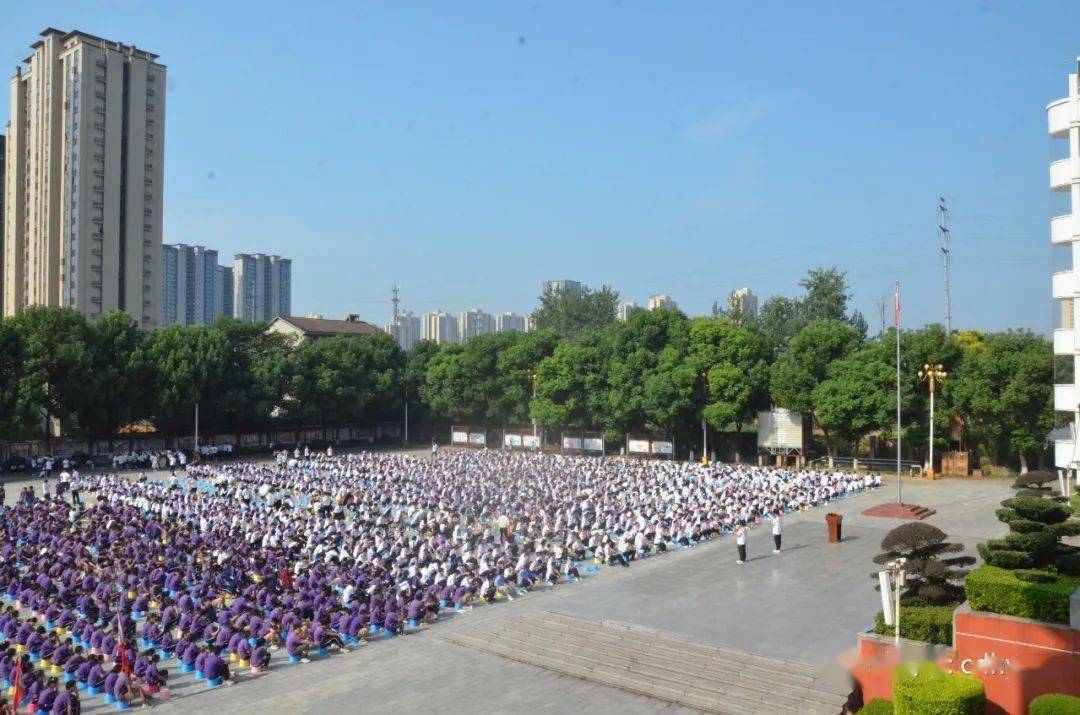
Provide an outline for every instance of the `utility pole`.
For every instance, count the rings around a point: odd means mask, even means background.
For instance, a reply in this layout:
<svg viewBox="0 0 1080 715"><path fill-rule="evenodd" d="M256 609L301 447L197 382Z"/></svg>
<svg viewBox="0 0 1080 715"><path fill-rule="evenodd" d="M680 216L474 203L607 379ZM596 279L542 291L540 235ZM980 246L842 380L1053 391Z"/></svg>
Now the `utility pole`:
<svg viewBox="0 0 1080 715"><path fill-rule="evenodd" d="M939 224L938 229L943 265L945 309L945 326L946 334L951 334L951 304L949 278L950 252L950 231L948 227L948 211L945 198L941 196L938 209L939 217Z"/></svg>

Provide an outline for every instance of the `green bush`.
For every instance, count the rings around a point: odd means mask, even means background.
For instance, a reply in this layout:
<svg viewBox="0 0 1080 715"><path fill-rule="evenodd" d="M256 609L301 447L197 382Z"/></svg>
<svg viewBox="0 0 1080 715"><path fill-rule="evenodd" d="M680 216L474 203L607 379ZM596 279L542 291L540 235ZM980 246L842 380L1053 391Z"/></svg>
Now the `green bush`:
<svg viewBox="0 0 1080 715"><path fill-rule="evenodd" d="M1075 517L1080 517L1080 490L1077 490L1071 497L1070 502L1072 506L1072 510Z"/></svg>
<svg viewBox="0 0 1080 715"><path fill-rule="evenodd" d="M1072 593L1080 584L1080 579L1068 576L1056 576L1052 581L1042 582L1021 580L1014 572L991 565L985 565L971 572L965 579L965 590L970 607L974 610L1016 616L1057 623L1069 623L1069 599Z"/></svg>
<svg viewBox="0 0 1080 715"><path fill-rule="evenodd" d="M901 664L894 670L893 701L895 715L983 715L986 703L983 683L975 677L958 673L947 673L933 662Z"/></svg>
<svg viewBox="0 0 1080 715"><path fill-rule="evenodd" d="M1022 496L1008 499L1002 502L1003 506L1016 512L1020 517L1048 524L1061 522L1069 517L1068 509L1061 505L1049 500L1028 496Z"/></svg>
<svg viewBox="0 0 1080 715"><path fill-rule="evenodd" d="M1058 570L1064 574L1076 577L1080 577L1080 553L1073 553L1060 557L1056 565Z"/></svg>
<svg viewBox="0 0 1080 715"><path fill-rule="evenodd" d="M1080 521L1072 520L1059 523L1048 526L1046 529L1049 533L1058 538L1061 538L1080 535Z"/></svg>
<svg viewBox="0 0 1080 715"><path fill-rule="evenodd" d="M991 551L984 555L984 558L989 565L1004 569L1029 569L1035 565L1034 560L1026 553L1021 551L1005 550L1000 550L996 551Z"/></svg>
<svg viewBox="0 0 1080 715"><path fill-rule="evenodd" d="M1080 715L1080 698L1059 694L1049 694L1036 697L1029 705L1029 715Z"/></svg>
<svg viewBox="0 0 1080 715"><path fill-rule="evenodd" d="M873 698L860 709L857 715L893 715L894 710L892 701L882 698Z"/></svg>
<svg viewBox="0 0 1080 715"><path fill-rule="evenodd" d="M952 645L952 621L954 606L922 606L920 607L901 607L900 632L901 637L933 644ZM883 612L879 611L876 616L874 632L881 635L893 636L894 632L893 626L885 625Z"/></svg>

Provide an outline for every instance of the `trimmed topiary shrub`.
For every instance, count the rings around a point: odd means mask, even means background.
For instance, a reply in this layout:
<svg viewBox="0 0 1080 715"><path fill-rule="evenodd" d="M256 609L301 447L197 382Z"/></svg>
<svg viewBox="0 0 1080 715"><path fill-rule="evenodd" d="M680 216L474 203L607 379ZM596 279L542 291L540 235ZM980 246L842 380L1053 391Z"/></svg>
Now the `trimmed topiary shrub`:
<svg viewBox="0 0 1080 715"><path fill-rule="evenodd" d="M882 565L901 557L907 559L904 568L906 575L905 589L901 596L903 603L940 606L959 603L963 596L963 589L959 582L968 571L960 567L974 564L975 558L968 556L946 556L963 551L963 544L947 542L947 535L935 526L919 521L914 521L897 527L887 533L880 544L884 552L874 557L874 562ZM877 572L870 575L877 580Z"/></svg>
<svg viewBox="0 0 1080 715"><path fill-rule="evenodd" d="M1061 694L1049 694L1036 697L1029 705L1029 715L1080 715L1080 698Z"/></svg>
<svg viewBox="0 0 1080 715"><path fill-rule="evenodd" d="M1024 617L1043 621L1069 624L1069 599L1072 593L1080 584L1080 578L1049 574L1050 580L1028 580L1018 577L1017 572L988 565L973 570L965 580L965 590L970 607L974 610Z"/></svg>
<svg viewBox="0 0 1080 715"><path fill-rule="evenodd" d="M892 701L882 698L874 698L867 703L858 711L857 715L894 715L894 709Z"/></svg>
<svg viewBox="0 0 1080 715"><path fill-rule="evenodd" d="M910 606L901 608L900 631L901 637L933 644L952 645L952 621L954 606ZM880 635L892 636L894 632L893 626L885 625L883 612L879 611L876 616L874 632Z"/></svg>
<svg viewBox="0 0 1080 715"><path fill-rule="evenodd" d="M1006 569L1058 569L1066 573L1079 573L1074 555L1080 552L1078 548L1061 542L1062 538L1080 534L1080 521L1071 519L1071 509L1044 484L1055 479L1049 472L1032 472L1017 479L1018 496L1003 501L1001 509L995 510L998 519L1009 526L1010 532L1005 538L988 540L977 547L979 553L987 564Z"/></svg>
<svg viewBox="0 0 1080 715"><path fill-rule="evenodd" d="M893 702L895 715L983 715L986 701L983 683L975 677L956 672L948 674L933 662L919 662L899 665L894 671Z"/></svg>

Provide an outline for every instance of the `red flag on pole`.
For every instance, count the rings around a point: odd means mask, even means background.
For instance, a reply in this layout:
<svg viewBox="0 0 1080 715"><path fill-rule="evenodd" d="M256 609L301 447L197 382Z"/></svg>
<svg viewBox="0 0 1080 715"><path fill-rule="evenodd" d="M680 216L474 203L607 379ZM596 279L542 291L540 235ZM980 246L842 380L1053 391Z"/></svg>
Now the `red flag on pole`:
<svg viewBox="0 0 1080 715"><path fill-rule="evenodd" d="M16 665L12 678L14 686L13 695L11 705L11 715L17 715L18 707L23 696L21 687L22 667L22 660L20 657Z"/></svg>
<svg viewBox="0 0 1080 715"><path fill-rule="evenodd" d="M897 285L895 289L894 296L894 326L899 328L900 324L900 309L899 286Z"/></svg>

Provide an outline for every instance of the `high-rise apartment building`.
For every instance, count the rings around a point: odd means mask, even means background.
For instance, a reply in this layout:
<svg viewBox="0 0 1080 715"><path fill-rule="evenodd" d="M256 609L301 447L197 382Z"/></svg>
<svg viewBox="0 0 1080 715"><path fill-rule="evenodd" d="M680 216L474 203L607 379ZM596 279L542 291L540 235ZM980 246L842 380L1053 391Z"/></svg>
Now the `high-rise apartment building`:
<svg viewBox="0 0 1080 715"><path fill-rule="evenodd" d="M30 305L68 306L91 318L114 308L128 312L144 328L156 327L161 317L161 244L166 82L166 69L151 52L77 31L65 32L48 27L12 79L4 187L6 209L3 233L3 314L9 316Z"/></svg>
<svg viewBox="0 0 1080 715"><path fill-rule="evenodd" d="M458 321L448 313L441 311L436 311L424 314L422 322L422 338L439 344L460 342L458 326Z"/></svg>
<svg viewBox="0 0 1080 715"><path fill-rule="evenodd" d="M215 319L223 317L234 318L234 275L232 267L218 265L215 269L215 296L218 300L215 305Z"/></svg>
<svg viewBox="0 0 1080 715"><path fill-rule="evenodd" d="M572 280L556 280L552 281L547 281L543 283L543 293L554 292L581 293L584 287L581 282Z"/></svg>
<svg viewBox="0 0 1080 715"><path fill-rule="evenodd" d="M0 133L0 316L3 315L2 307L4 291L3 290L4 277L3 264L3 236L5 223L4 218L4 204L6 191L5 187L4 178L6 160L5 156L6 136Z"/></svg>
<svg viewBox="0 0 1080 715"><path fill-rule="evenodd" d="M162 246L162 325L178 323L186 325L208 324L225 314L223 309L225 301L224 286L218 263L218 251L204 247L177 244ZM227 302L232 303L231 284Z"/></svg>
<svg viewBox="0 0 1080 715"><path fill-rule="evenodd" d="M289 316L291 309L291 260L274 255L256 254L236 254L233 269L234 291L233 316L239 319L250 321L268 321L280 316Z"/></svg>
<svg viewBox="0 0 1080 715"><path fill-rule="evenodd" d="M1066 270L1059 270L1052 275L1052 296L1054 300L1056 317L1053 331L1055 424L1061 426L1053 432L1056 468L1076 470L1080 465L1080 454L1077 428L1080 423L1080 324L1076 320L1076 305L1080 298L1080 58L1075 72L1068 75L1068 95L1047 105L1049 135L1052 139L1065 140L1064 151L1065 157L1049 164L1050 190L1067 195L1068 213L1052 218L1050 224L1051 243L1062 251Z"/></svg>
<svg viewBox="0 0 1080 715"><path fill-rule="evenodd" d="M495 316L495 330L500 333L517 331L522 332L526 331L528 327L528 321L526 316L522 316L512 312L506 312Z"/></svg>
<svg viewBox="0 0 1080 715"><path fill-rule="evenodd" d="M649 310L666 309L674 310L677 309L677 302L668 295L661 294L650 297L648 304Z"/></svg>
<svg viewBox="0 0 1080 715"><path fill-rule="evenodd" d="M421 338L421 320L409 311L397 315L385 328L385 331L395 339L403 350L410 350Z"/></svg>
<svg viewBox="0 0 1080 715"><path fill-rule="evenodd" d="M459 330L460 340L464 341L470 338L482 335L495 334L496 326L494 317L490 314L478 309L463 311L459 317Z"/></svg>
<svg viewBox="0 0 1080 715"><path fill-rule="evenodd" d="M731 292L728 299L728 312L733 314L737 313L742 319L755 319L758 314L758 297L748 288L744 287Z"/></svg>
<svg viewBox="0 0 1080 715"><path fill-rule="evenodd" d="M617 306L617 319L625 323L629 318L630 314L634 311L640 309L640 307L636 302L630 301L622 303Z"/></svg>

